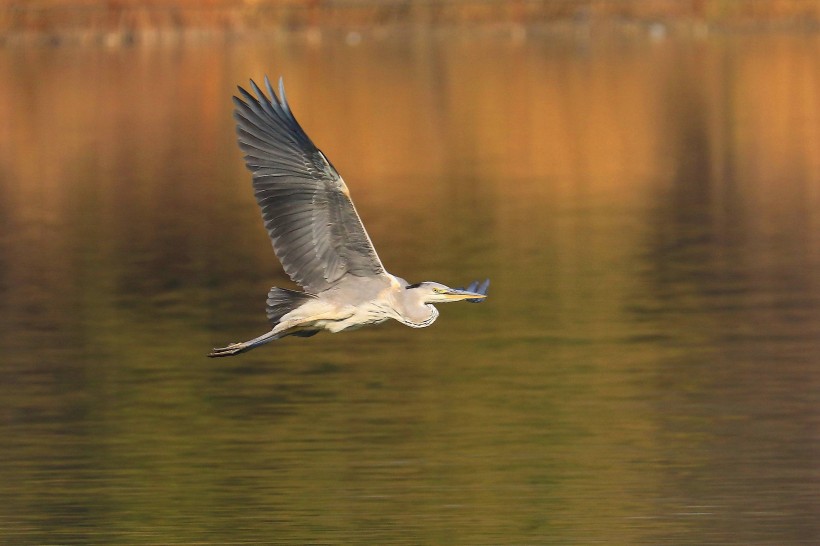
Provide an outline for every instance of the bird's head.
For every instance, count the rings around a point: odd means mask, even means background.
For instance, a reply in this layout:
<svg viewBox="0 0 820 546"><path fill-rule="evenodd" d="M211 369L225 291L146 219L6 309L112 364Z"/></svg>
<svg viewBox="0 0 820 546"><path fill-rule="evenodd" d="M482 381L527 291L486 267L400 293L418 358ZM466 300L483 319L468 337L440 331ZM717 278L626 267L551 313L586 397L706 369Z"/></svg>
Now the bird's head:
<svg viewBox="0 0 820 546"><path fill-rule="evenodd" d="M487 289L489 285L489 279L482 283L474 282L467 289L457 288L451 288L440 283L427 281L406 286L406 290L411 290L415 292L414 295L426 304L437 303L445 303L466 300L473 303L481 302L486 296Z"/></svg>

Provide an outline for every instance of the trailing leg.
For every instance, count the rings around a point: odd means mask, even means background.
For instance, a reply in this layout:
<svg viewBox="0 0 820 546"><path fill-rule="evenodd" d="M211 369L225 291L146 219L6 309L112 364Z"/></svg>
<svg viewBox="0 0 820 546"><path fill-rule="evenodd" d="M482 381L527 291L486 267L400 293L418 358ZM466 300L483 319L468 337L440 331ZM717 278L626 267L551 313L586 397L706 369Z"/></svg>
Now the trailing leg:
<svg viewBox="0 0 820 546"><path fill-rule="evenodd" d="M248 341L239 343L233 343L225 347L219 348L215 348L207 356L212 358L232 356L246 352L260 345L265 344L283 337L283 334L279 333L274 329L265 334Z"/></svg>
<svg viewBox="0 0 820 546"><path fill-rule="evenodd" d="M274 329L263 335L248 341L240 343L233 343L225 347L215 349L207 356L212 357L223 357L237 355L248 351L258 346L275 340L288 335L296 335L302 337L308 337L319 331L303 328L298 328L298 321L288 321L282 322L282 318L287 314L305 304L315 301L315 296L306 293L274 287L268 292L267 307L267 315Z"/></svg>

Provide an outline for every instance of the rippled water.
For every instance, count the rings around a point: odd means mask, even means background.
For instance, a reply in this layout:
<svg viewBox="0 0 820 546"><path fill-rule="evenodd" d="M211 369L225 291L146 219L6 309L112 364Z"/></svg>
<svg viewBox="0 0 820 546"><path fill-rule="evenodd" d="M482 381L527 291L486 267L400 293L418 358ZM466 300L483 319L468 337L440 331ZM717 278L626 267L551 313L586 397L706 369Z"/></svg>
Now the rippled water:
<svg viewBox="0 0 820 546"><path fill-rule="evenodd" d="M720 35L698 40L632 36L494 35L418 32L403 35L364 35L360 42L335 39L120 48L0 48L0 389L0 540L10 543L530 544L812 544L820 540L820 70L817 36ZM230 98L235 85L265 74L284 75L294 113L346 179L387 269L411 281L436 280L457 286L487 275L494 280L487 304L442 306L438 323L423 331L392 324L345 334L287 339L233 359L208 360L208 349L265 332L264 297L269 285L289 285L270 250L233 135Z"/></svg>

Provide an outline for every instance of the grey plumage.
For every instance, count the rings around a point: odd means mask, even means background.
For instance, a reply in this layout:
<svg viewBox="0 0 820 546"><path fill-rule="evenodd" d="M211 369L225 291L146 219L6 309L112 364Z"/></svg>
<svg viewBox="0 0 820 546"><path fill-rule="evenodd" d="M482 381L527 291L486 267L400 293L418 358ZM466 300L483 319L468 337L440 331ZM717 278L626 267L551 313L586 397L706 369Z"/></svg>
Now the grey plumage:
<svg viewBox="0 0 820 546"><path fill-rule="evenodd" d="M254 191L276 254L290 278L310 292L318 293L332 286L347 274L370 276L383 274L385 270L361 222L340 175L299 126L286 101L281 80L280 87L281 103L277 98L266 76L265 83L272 100L268 99L255 83L251 82L257 98L240 87L239 92L245 100L234 97L239 145L245 156L246 165L252 173Z"/></svg>
<svg viewBox="0 0 820 546"><path fill-rule="evenodd" d="M426 282L413 285L388 273L383 266L354 206L345 182L327 158L313 143L295 119L286 99L283 83L280 78L278 98L266 76L264 81L269 97L251 80L250 85L255 95L239 87L240 97L233 97L240 150L244 152L246 165L252 174L254 192L276 255L288 276L306 290L302 292L273 287L268 294L267 315L273 326L271 331L252 340L213 350L208 356L214 357L234 355L287 335L310 336L321 330L335 332L393 319L414 327L429 326L439 314L431 303L464 300L478 303L486 296L489 281L472 283L467 290L450 288L437 283Z"/></svg>

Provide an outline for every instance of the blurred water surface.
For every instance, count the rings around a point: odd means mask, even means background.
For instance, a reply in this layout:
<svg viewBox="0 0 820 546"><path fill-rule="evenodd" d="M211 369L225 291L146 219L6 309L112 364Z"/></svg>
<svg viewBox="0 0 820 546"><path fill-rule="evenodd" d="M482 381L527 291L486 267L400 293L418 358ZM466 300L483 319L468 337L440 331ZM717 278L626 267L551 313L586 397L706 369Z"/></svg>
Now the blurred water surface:
<svg viewBox="0 0 820 546"><path fill-rule="evenodd" d="M399 35L125 48L0 48L0 487L0 537L4 543L561 544L812 544L820 540L820 42L815 35L721 35L700 39L523 35L432 33L421 30ZM428 279L457 286L488 275L494 281L487 304L442 306L438 323L421 331L394 324L333 336L284 340L233 359L208 360L209 348L265 332L264 295L271 284L290 286L270 250L234 138L230 98L235 85L266 74L285 76L291 106L308 132L344 175L386 267L413 282Z"/></svg>

